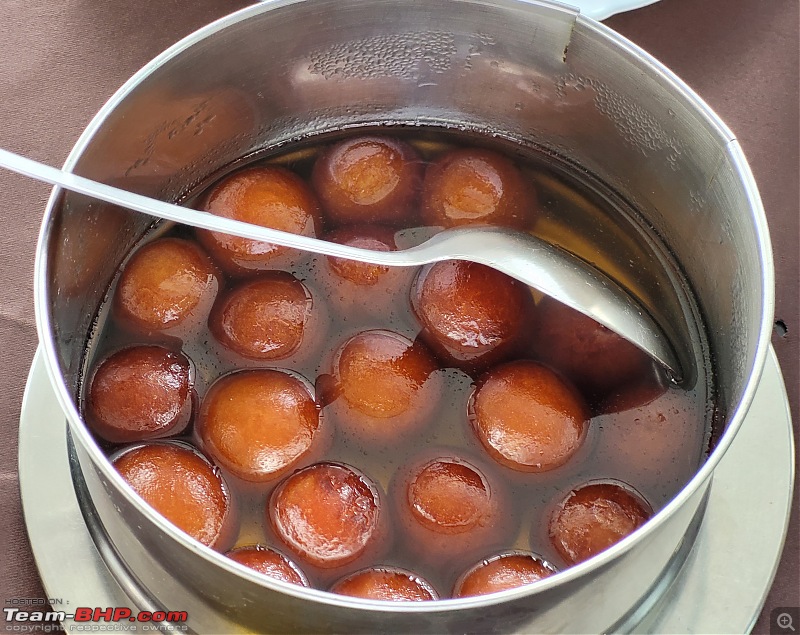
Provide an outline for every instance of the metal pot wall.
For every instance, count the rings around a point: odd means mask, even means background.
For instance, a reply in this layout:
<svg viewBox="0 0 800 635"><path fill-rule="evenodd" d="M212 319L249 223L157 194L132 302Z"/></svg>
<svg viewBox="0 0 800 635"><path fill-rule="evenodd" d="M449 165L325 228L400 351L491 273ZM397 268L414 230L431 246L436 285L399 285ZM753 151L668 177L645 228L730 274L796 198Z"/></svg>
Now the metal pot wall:
<svg viewBox="0 0 800 635"><path fill-rule="evenodd" d="M77 404L83 349L105 291L123 258L154 220L74 195L54 192L44 219L36 269L37 317L48 369L67 417L86 491L117 558L154 601L169 609L182 588L206 598L208 610L191 615L189 625L198 632L223 632L233 623L255 631L417 632L512 631L602 632L621 624L653 590L665 586L694 537L714 470L745 416L766 358L773 311L773 271L765 218L749 168L733 135L687 87L649 56L603 26L561 5L508 0L476 1L319 0L270 2L243 10L188 36L139 72L100 111L70 154L66 167L80 174L153 196L176 200L238 159L321 132L368 124L445 126L497 135L565 157L629 201L673 255L698 300L709 349L683 351L687 366L705 355L713 364L719 418L728 423L713 453L691 482L644 527L599 556L533 586L485 598L441 601L410 606L354 600L259 578L184 536L142 504L116 473L82 421ZM691 348L698 347L666 312L661 317L671 335ZM641 300L656 312L677 300L653 291Z"/></svg>

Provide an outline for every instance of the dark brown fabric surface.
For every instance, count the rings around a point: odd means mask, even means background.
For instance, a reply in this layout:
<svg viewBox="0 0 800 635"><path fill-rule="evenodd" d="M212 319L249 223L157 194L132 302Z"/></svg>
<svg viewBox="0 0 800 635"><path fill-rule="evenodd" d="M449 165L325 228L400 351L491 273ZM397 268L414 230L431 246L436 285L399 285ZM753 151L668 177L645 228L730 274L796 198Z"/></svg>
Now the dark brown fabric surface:
<svg viewBox="0 0 800 635"><path fill-rule="evenodd" d="M751 164L767 210L774 247L777 276L776 318L785 323L789 333L772 338L789 390L797 437L800 336L798 265L800 198L798 190L798 0L663 0L656 5L612 18L607 23L656 56L686 81L715 109L739 138ZM91 117L124 80L160 51L198 27L248 3L227 0L141 0L135 2L84 0L1 0L0 11L0 146L59 166ZM17 422L27 372L36 346L32 291L34 246L49 187L0 170L0 423L0 536L2 540L0 599L40 597L42 593L24 530L17 481ZM784 556L755 633L769 633L768 613L776 606L800 606L798 504L795 490L795 511Z"/></svg>

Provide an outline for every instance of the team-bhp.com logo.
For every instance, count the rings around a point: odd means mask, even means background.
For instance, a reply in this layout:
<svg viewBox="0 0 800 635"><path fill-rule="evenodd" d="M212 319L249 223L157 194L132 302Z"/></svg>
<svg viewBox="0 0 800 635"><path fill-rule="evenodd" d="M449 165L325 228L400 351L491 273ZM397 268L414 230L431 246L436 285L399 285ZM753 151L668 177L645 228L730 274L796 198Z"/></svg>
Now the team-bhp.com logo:
<svg viewBox="0 0 800 635"><path fill-rule="evenodd" d="M133 627L125 630L138 630L135 625L142 624L141 630L163 630L166 625L170 625L176 630L182 630L181 625L189 619L186 611L134 611L126 607L76 607L73 612L46 610L25 610L14 607L5 607L3 610L7 625L6 630L24 632L23 625L33 627L70 620L75 623L69 630L82 631L95 631L100 624L129 624Z"/></svg>

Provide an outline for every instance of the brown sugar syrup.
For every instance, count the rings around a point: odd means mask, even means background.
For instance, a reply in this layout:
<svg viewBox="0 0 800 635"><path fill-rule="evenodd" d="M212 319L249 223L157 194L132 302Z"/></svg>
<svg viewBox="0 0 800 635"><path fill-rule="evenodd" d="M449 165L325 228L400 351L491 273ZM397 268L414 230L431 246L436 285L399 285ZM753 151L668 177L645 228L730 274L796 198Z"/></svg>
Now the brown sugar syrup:
<svg viewBox="0 0 800 635"><path fill-rule="evenodd" d="M391 131L410 143L427 162L453 147L486 146L510 156L536 189L539 212L530 232L596 264L632 290L653 284L680 284L684 314L693 331L696 374L680 388L691 417L679 412L665 437L680 456L667 456L660 464L620 464L618 449L642 441L615 425L611 416L594 413L582 448L563 466L542 473L520 473L494 462L477 439L469 420L469 402L477 378L455 368L442 368L434 373L442 395L424 427L410 437L386 444L363 443L333 431L324 459L354 466L379 486L384 496L382 513L390 514L391 546L375 565L404 567L429 581L443 599L448 597L458 576L477 562L474 556L456 562L417 558L393 518L396 492L395 479L422 456L456 456L480 466L490 482L500 484L508 499L497 534L506 538L478 557L488 558L498 551L516 549L533 551L560 569L567 568L548 539L548 521L552 510L571 490L589 481L618 479L636 489L657 512L684 486L706 456L713 425L713 379L696 308L674 262L643 225L636 212L590 176L540 151L461 132L418 129ZM180 350L192 361L197 398L195 413L208 387L219 377L241 368L286 368L316 385L318 402L337 349L349 338L368 329L389 329L415 341L421 330L406 293L400 300L377 311L339 314L316 280L326 257L297 253L288 271L305 284L325 318L321 327L325 330L318 353L299 361L290 358L269 363L233 358L214 338L205 325L179 336L136 336L115 323L109 308L117 279L112 282L88 343L84 367L88 369L112 352L132 344L159 343ZM283 478L260 484L245 482L222 469L239 513L240 529L235 546L261 543L291 555L269 527L264 508L273 489ZM309 182L312 166L324 147L346 135L370 133L387 134L387 129L358 131L319 136L293 147L249 159L225 171L255 164L275 164L287 167ZM417 244L432 234L436 228L414 226L398 230L394 236L399 249ZM163 235L194 239L194 229L159 222L142 238L141 245ZM325 589L352 570L350 566L327 572L310 571L299 562L315 587ZM335 405L321 403L322 426L331 426L329 410ZM192 426L178 438L201 446ZM189 207L202 201L203 189L184 199ZM514 359L533 359L530 352L522 350ZM120 448L98 441L112 453ZM289 473L312 462L301 461Z"/></svg>

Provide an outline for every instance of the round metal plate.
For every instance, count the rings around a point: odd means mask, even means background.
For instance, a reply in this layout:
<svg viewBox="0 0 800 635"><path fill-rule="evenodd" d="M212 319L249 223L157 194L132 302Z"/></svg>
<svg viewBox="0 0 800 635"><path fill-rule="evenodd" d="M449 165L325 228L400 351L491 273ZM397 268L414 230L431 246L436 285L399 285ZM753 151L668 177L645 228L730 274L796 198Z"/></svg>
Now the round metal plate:
<svg viewBox="0 0 800 635"><path fill-rule="evenodd" d="M620 630L642 633L710 633L749 632L758 616L775 574L787 530L794 478L794 452L791 422L786 392L775 355L771 352L747 419L716 471L705 517L693 548L672 586L653 604L645 601L639 610L634 612ZM134 580L126 579L124 570L116 566L110 553L101 554L109 545L95 545L76 496L67 446L67 425L49 382L41 354L37 353L30 372L20 416L19 469L22 503L31 545L47 596L64 602L52 608L69 613L76 607L129 607L133 610L153 610ZM202 614L209 610L197 598L183 597L185 605L170 607ZM72 621L67 619L64 625L68 632Z"/></svg>

